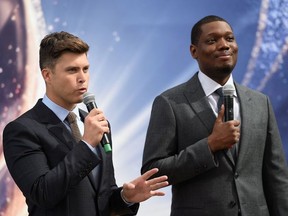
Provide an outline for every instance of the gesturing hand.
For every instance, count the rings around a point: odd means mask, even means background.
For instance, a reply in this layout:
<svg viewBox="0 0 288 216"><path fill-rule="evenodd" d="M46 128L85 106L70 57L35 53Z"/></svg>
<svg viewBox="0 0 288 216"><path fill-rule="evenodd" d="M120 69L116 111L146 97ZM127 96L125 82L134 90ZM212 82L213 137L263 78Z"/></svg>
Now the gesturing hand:
<svg viewBox="0 0 288 216"><path fill-rule="evenodd" d="M153 169L149 170L139 177L128 183L123 183L123 188L122 195L126 202L135 203L142 202L152 197L153 196L164 196L165 194L164 192L158 191L157 190L164 187L168 185L168 181L165 181L169 178L166 176L162 176L150 179L149 178L160 170L156 168Z"/></svg>

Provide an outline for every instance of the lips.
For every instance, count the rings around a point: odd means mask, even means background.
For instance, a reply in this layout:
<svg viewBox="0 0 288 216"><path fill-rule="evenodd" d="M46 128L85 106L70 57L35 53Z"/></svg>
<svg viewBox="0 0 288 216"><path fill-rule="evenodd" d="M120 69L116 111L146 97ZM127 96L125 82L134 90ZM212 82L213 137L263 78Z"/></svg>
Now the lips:
<svg viewBox="0 0 288 216"><path fill-rule="evenodd" d="M217 55L216 57L228 57L232 56L232 53L230 51L226 50L222 52Z"/></svg>
<svg viewBox="0 0 288 216"><path fill-rule="evenodd" d="M81 88L80 87L79 92L83 94L86 92L87 92L87 88Z"/></svg>
<svg viewBox="0 0 288 216"><path fill-rule="evenodd" d="M216 58L223 60L230 60L232 57L232 53L230 52L220 52L222 53L218 53L216 56Z"/></svg>

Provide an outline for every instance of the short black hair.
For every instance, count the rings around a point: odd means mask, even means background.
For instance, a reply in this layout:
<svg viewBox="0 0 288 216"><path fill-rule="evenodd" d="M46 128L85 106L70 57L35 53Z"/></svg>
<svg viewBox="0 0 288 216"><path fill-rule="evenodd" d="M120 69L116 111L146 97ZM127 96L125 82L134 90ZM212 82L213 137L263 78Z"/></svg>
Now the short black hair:
<svg viewBox="0 0 288 216"><path fill-rule="evenodd" d="M208 15L198 21L193 27L191 31L191 44L197 45L199 41L200 36L202 32L201 27L205 24L216 21L222 21L227 23L231 28L232 29L231 25L223 18L215 15Z"/></svg>

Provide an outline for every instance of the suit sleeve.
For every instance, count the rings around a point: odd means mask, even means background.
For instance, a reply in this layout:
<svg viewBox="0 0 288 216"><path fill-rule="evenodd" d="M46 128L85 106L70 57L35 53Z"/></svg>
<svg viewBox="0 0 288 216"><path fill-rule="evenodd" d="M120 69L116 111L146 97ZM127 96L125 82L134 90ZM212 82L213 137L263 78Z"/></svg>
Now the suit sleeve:
<svg viewBox="0 0 288 216"><path fill-rule="evenodd" d="M182 112L182 108L176 106L164 96L160 95L154 101L152 108L150 120L147 132L143 156L143 165L141 171L143 173L148 170L155 167L159 168L158 176L167 174L170 184L173 184L181 182L206 172L211 169L217 166L214 161L207 142L207 137L191 144L189 140L184 141L185 139L182 128L185 123L180 120L176 113ZM185 108L180 116L191 115L191 107L186 115ZM180 144L187 147L180 149ZM183 123L183 126L179 125Z"/></svg>
<svg viewBox="0 0 288 216"><path fill-rule="evenodd" d="M267 99L268 113L268 118L269 118L267 130L267 135L264 155L263 166L263 178L264 190L270 214L273 215L286 216L288 211L288 176L287 163L285 157L281 140L274 113L269 99Z"/></svg>

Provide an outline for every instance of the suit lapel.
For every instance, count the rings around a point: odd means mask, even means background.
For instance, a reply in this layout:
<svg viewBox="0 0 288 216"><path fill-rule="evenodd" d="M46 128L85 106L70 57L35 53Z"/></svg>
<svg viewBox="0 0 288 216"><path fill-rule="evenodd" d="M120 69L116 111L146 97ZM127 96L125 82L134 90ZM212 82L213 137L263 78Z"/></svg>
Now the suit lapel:
<svg viewBox="0 0 288 216"><path fill-rule="evenodd" d="M61 122L55 125L53 124L48 124L47 127L48 130L63 143L71 150L73 147L73 146L75 143L74 139L72 138L70 133L69 133L67 129L63 124L63 122Z"/></svg>
<svg viewBox="0 0 288 216"><path fill-rule="evenodd" d="M238 159L239 165L243 159L247 157L249 157L249 146L244 144L250 143L252 142L249 142L250 137L246 136L247 134L251 134L249 125L251 125L250 118L251 120L251 116L255 115L255 113L252 113L252 99L248 91L243 87L235 83L237 93L240 106L241 124L240 136L240 140L238 144ZM242 126L245 125L245 127Z"/></svg>
<svg viewBox="0 0 288 216"><path fill-rule="evenodd" d="M188 101L191 107L195 113L199 118L203 124L204 124L210 134L212 132L213 126L216 119L216 118L213 112L206 96L200 82L198 78L198 73L196 73L187 83L186 88L184 92L184 94Z"/></svg>
<svg viewBox="0 0 288 216"><path fill-rule="evenodd" d="M55 115L53 111L52 111L44 104L43 104L41 99L39 99L34 108L39 120L41 123L45 124L48 130L52 134L62 143L66 145L69 149L73 149L73 139L71 135L68 130L60 119Z"/></svg>

